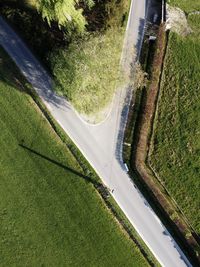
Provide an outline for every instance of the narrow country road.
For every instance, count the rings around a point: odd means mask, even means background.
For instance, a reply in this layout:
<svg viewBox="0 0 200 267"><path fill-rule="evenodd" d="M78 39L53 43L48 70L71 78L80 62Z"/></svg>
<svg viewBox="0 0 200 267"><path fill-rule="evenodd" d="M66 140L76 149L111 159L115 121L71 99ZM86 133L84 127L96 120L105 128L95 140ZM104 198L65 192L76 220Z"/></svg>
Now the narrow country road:
<svg viewBox="0 0 200 267"><path fill-rule="evenodd" d="M187 259L166 229L160 221L136 187L134 185L124 168L121 156L121 151L123 136L123 130L125 125L127 112L128 110L127 106L131 97L130 88L123 88L117 91L115 96L111 113L105 121L97 125L90 125L84 122L78 115L70 104L62 97L56 95L52 90L51 78L32 54L23 42L0 16L0 43L15 62L21 71L34 88L53 116L77 146L98 174L106 186L113 190L112 195L129 220L162 266L172 267L191 266ZM143 34L146 11L146 0L132 0L128 22L122 57L122 63L124 67L128 67L133 59L130 57L130 51L135 45L139 52ZM127 105L124 105L125 98Z"/></svg>

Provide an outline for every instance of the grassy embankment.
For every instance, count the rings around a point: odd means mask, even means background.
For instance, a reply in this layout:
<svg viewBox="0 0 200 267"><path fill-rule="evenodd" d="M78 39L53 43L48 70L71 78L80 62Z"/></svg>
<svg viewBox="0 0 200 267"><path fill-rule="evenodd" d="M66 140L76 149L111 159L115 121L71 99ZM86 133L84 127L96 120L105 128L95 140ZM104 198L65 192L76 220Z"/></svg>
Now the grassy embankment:
<svg viewBox="0 0 200 267"><path fill-rule="evenodd" d="M87 38L71 43L67 50L62 49L58 52L52 53L50 62L51 61L53 72L61 86L56 86L56 90L63 95L64 95L72 102L76 109L82 113L89 114L98 112L103 108L111 101L114 91L116 88L116 83L118 79L118 75L120 58L122 48L123 36L124 31L122 29L118 30L109 29L105 34L93 34Z"/></svg>
<svg viewBox="0 0 200 267"><path fill-rule="evenodd" d="M29 95L22 90L25 86L25 82L5 53L0 49L0 120L1 124L0 141L0 224L1 228L0 235L1 266L109 266L147 266L146 262L135 246L124 235L109 213L102 201L96 193L94 188L87 178L83 176L79 164L56 135Z"/></svg>
<svg viewBox="0 0 200 267"><path fill-rule="evenodd" d="M119 70L119 66L124 36L127 15L129 7L129 0L120 0L116 5L114 0L104 4L104 10L111 10L105 12L106 22L100 31L90 32L81 38L72 42L67 49L61 49L58 51L54 51L50 56L50 60L52 71L60 85L61 86L56 86L56 90L67 97L73 104L78 111L87 114L95 113L103 109L112 99L113 94L116 88L116 84L120 79Z"/></svg>
<svg viewBox="0 0 200 267"><path fill-rule="evenodd" d="M200 233L200 215L199 211L200 203L200 196L199 192L200 184L200 113L200 89L199 85L200 77L200 34L199 30L200 20L200 15L188 15L188 23L194 32L186 37L179 36L174 33L170 33L169 39L169 43L166 56L157 110L149 159L150 164L164 184L198 234ZM196 10L200 10L200 1L169 1L174 5L176 4L187 12Z"/></svg>

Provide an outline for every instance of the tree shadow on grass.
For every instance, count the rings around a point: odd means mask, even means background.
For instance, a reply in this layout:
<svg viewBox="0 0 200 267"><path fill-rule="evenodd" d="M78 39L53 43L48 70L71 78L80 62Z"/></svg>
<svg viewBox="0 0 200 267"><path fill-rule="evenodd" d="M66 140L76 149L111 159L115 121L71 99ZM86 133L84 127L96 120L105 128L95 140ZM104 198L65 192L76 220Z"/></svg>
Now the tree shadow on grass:
<svg viewBox="0 0 200 267"><path fill-rule="evenodd" d="M54 164L65 170L70 172L80 177L81 178L82 178L86 181L91 183L96 187L100 186L100 183L99 183L90 177L82 174L78 172L77 171L70 168L57 161L46 156L30 148L23 144L18 144L20 147L28 151L29 152L34 154Z"/></svg>
<svg viewBox="0 0 200 267"><path fill-rule="evenodd" d="M14 63L10 58L3 48L0 45L0 81L1 81L9 86L10 86L16 89L21 92L26 93L28 94L27 83L26 79L23 76L18 70Z"/></svg>

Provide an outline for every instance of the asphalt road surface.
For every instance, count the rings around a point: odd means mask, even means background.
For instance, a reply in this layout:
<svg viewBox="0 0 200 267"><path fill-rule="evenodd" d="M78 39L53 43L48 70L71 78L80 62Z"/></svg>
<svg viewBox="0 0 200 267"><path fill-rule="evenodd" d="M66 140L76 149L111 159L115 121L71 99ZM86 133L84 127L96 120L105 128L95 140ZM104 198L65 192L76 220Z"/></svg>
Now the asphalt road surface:
<svg viewBox="0 0 200 267"><path fill-rule="evenodd" d="M117 90L114 98L111 112L105 121L96 125L91 125L84 122L70 104L63 98L57 95L51 90L52 86L51 78L15 32L6 24L4 20L0 16L0 43L12 58L26 78L30 82L53 116L81 151L100 177L105 185L109 188L114 198L129 220L162 266L172 267L185 266L191 266L187 259L165 227L162 224L142 195L134 185L126 171L122 159L121 152L123 137L123 132L126 120L131 91L128 86ZM133 59L130 52L135 45L139 52L143 33L146 11L146 0L132 0L131 8L128 22L121 63L127 69L130 63Z"/></svg>

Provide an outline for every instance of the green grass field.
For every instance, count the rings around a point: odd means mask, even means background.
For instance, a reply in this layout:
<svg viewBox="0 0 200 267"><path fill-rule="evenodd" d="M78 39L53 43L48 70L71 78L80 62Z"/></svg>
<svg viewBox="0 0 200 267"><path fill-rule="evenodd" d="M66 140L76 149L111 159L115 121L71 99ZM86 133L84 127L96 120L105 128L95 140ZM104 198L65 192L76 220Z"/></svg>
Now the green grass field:
<svg viewBox="0 0 200 267"><path fill-rule="evenodd" d="M200 11L200 0L168 0L168 3L171 5L176 6L180 8L186 12L186 13L196 11L198 11L196 10Z"/></svg>
<svg viewBox="0 0 200 267"><path fill-rule="evenodd" d="M200 93L199 80L200 82L200 37L199 33L200 15L189 15L188 20L189 24L193 31L193 33L185 37L178 36L174 33L170 33L168 47L165 62L155 123L154 128L153 140L150 155L150 162L154 169L178 204L197 233L200 233L200 215L199 211L200 203L200 195L199 193L200 183ZM192 6L197 7L200 1L188 1L188 7ZM183 8L186 1L180 1Z"/></svg>
<svg viewBox="0 0 200 267"><path fill-rule="evenodd" d="M92 266L147 266L146 262L134 244L125 236L108 211L106 207L90 182L81 175L81 170L78 163L56 135L33 101L31 97L22 90L25 82L5 53L0 49L0 122L1 126L0 139L0 266L6 266Z"/></svg>

